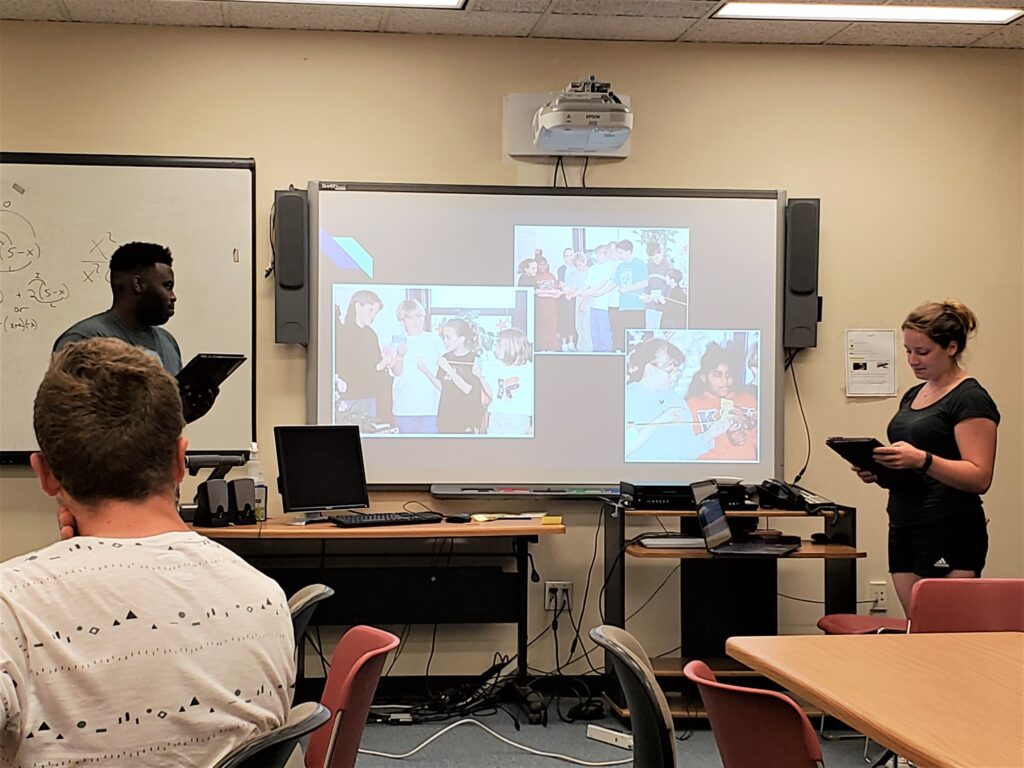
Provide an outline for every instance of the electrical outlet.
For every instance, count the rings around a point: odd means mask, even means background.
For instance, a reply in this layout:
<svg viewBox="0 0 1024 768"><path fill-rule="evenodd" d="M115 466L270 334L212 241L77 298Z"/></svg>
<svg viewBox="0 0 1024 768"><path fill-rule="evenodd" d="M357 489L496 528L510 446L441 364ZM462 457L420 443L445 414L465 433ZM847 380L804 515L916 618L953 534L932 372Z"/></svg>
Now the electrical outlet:
<svg viewBox="0 0 1024 768"><path fill-rule="evenodd" d="M870 612L875 613L885 613L887 610L887 583L884 581L869 581L871 602Z"/></svg>
<svg viewBox="0 0 1024 768"><path fill-rule="evenodd" d="M545 584L545 611L567 611L571 609L572 597L572 582L562 581L547 581Z"/></svg>

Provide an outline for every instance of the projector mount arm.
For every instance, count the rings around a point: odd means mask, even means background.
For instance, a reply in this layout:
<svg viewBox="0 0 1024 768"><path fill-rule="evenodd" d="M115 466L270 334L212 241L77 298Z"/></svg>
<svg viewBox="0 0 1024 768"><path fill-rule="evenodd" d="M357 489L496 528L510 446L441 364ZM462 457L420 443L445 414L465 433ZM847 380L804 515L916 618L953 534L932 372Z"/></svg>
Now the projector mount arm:
<svg viewBox="0 0 1024 768"><path fill-rule="evenodd" d="M576 81L572 81L565 89L564 93L597 94L602 94L607 96L616 103L622 103L619 99L611 90L611 86L610 82L602 81L598 80L595 75L590 75L587 79Z"/></svg>

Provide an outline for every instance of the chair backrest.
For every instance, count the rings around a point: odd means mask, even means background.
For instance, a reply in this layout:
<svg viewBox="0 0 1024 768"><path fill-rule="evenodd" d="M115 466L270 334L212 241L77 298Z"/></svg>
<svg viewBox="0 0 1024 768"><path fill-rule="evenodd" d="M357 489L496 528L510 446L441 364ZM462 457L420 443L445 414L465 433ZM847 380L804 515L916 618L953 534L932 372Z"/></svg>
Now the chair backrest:
<svg viewBox="0 0 1024 768"><path fill-rule="evenodd" d="M671 714L667 701L655 677L649 658L636 638L623 629L608 625L603 625L590 629L590 638L609 653L612 665L626 700L633 738L633 765L637 768L676 768L676 743Z"/></svg>
<svg viewBox="0 0 1024 768"><path fill-rule="evenodd" d="M304 635L318 603L334 595L334 589L322 584L311 584L301 589L289 598L288 603L292 619L297 653L300 651Z"/></svg>
<svg viewBox="0 0 1024 768"><path fill-rule="evenodd" d="M692 661L684 667L684 675L697 685L725 768L810 768L824 765L821 749L814 730L805 714L793 700L781 693L720 683L705 662Z"/></svg>
<svg viewBox="0 0 1024 768"><path fill-rule="evenodd" d="M399 644L399 638L389 632L366 626L355 626L348 630L339 642L334 651L321 702L331 712L331 719L312 735L305 754L305 768L352 768L355 763L363 730L387 654Z"/></svg>
<svg viewBox="0 0 1024 768"><path fill-rule="evenodd" d="M285 722L277 728L263 733L238 747L215 764L214 768L284 768L300 739L328 721L330 713L327 708L316 702L308 702L296 706L291 709Z"/></svg>
<svg viewBox="0 0 1024 768"><path fill-rule="evenodd" d="M919 580L913 585L909 613L911 617L910 633L961 632L996 632L1011 631L1024 632L1024 579L933 578Z"/></svg>

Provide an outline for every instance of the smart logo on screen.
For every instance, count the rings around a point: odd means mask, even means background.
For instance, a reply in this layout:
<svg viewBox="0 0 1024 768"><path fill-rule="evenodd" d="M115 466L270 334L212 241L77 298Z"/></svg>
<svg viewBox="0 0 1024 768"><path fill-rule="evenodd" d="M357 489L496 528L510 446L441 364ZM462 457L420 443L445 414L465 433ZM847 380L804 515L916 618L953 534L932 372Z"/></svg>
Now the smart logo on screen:
<svg viewBox="0 0 1024 768"><path fill-rule="evenodd" d="M369 278L373 279L373 258L368 252L355 238L348 236L333 236L321 227L319 235L319 246L322 253L340 269L347 270L360 270Z"/></svg>

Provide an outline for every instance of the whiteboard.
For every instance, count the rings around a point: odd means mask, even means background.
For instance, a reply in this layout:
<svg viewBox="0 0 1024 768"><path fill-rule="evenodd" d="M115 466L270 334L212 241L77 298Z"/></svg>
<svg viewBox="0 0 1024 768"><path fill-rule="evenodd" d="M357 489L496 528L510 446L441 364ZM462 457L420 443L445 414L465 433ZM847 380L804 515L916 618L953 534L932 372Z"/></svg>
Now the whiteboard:
<svg viewBox="0 0 1024 768"><path fill-rule="evenodd" d="M248 361L225 382L211 412L185 428L192 452L248 451L255 436L254 322L255 308L254 216L255 163L252 159L180 158L0 153L0 462L22 463L36 446L32 424L32 403L57 337L75 322L110 308L112 300L107 262L119 244L135 241L155 242L171 248L175 277L176 313L164 327L178 340L184 363L200 352L245 354Z"/></svg>

